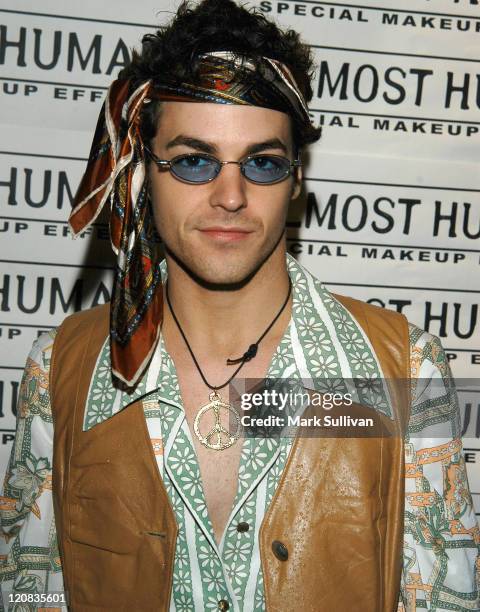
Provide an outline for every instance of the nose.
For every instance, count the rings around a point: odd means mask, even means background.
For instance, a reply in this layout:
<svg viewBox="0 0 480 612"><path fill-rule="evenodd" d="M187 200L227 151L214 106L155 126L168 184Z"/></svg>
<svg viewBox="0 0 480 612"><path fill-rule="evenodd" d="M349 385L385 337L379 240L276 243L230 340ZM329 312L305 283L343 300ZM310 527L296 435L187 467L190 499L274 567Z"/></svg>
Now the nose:
<svg viewBox="0 0 480 612"><path fill-rule="evenodd" d="M246 180L242 175L240 166L235 163L223 164L220 172L211 184L212 192L211 190L210 202L212 206L219 206L229 211L235 211L244 207L247 205L246 190Z"/></svg>

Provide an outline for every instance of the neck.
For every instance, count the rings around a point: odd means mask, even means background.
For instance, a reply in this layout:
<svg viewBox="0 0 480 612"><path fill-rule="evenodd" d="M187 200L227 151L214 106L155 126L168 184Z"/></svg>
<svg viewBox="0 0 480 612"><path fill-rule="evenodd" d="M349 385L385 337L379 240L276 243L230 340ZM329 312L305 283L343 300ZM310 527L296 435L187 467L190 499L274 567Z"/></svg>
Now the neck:
<svg viewBox="0 0 480 612"><path fill-rule="evenodd" d="M253 277L243 286L230 290L207 288L196 281L168 255L166 256L168 272L168 289L170 301L176 316L191 347L209 347L209 352L232 358L240 357L249 345L257 341L278 313L285 301L289 287L289 280L284 251L280 250L265 262ZM291 296L283 311L265 338L281 338L291 315ZM167 303L164 285L164 326L175 333L180 334Z"/></svg>

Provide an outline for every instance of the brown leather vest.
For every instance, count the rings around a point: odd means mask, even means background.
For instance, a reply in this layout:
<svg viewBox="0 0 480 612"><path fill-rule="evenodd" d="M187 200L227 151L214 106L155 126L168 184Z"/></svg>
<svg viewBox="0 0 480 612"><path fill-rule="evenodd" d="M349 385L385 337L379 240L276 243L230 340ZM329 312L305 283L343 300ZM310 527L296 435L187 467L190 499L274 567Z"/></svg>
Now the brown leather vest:
<svg viewBox="0 0 480 612"><path fill-rule="evenodd" d="M54 426L53 485L54 508L66 590L72 611L166 611L169 607L177 530L175 516L155 461L141 402L137 401L88 431L82 431L83 413L91 376L101 347L108 334L109 312L108 304L67 317L58 330L52 353L50 388ZM260 552L268 612L303 610L315 612L396 612L399 592L403 542L404 471L403 429L409 417L409 398L405 385L393 389L397 419L394 425L396 436L371 438L322 438L296 437L275 495L260 528ZM352 313L368 335L387 378L409 379L408 325L404 316L341 296L336 296ZM281 542L288 551L288 559L280 559L273 542Z"/></svg>

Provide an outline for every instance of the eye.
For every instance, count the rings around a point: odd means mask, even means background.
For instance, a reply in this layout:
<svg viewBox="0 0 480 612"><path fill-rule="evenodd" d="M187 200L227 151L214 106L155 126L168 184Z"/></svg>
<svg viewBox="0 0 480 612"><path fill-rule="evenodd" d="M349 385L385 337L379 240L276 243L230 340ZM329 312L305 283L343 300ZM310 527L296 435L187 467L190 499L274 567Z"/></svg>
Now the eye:
<svg viewBox="0 0 480 612"><path fill-rule="evenodd" d="M174 162L177 166L185 168L193 169L197 168L200 169L211 164L212 164L212 160L207 157L199 155L186 155L179 158Z"/></svg>
<svg viewBox="0 0 480 612"><path fill-rule="evenodd" d="M255 156L249 160L248 164L256 169L265 170L274 170L278 169L279 165L276 159L269 156Z"/></svg>

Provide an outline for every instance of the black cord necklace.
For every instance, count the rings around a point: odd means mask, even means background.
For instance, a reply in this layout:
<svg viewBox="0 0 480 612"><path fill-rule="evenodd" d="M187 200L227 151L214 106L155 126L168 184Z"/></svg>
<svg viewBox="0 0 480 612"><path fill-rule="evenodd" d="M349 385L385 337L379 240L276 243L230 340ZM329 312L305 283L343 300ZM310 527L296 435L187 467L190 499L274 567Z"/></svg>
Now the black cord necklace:
<svg viewBox="0 0 480 612"><path fill-rule="evenodd" d="M289 286L287 296L282 306L272 321L263 333L253 345L252 343L242 357L235 359L227 359L226 363L229 365L237 363L241 363L229 379L223 384L219 386L212 386L206 379L194 354L182 328L174 311L170 300L168 288L168 279L166 282L166 295L168 305L174 320L183 338L196 367L202 379L206 386L215 391L223 388L230 383L245 363L255 357L257 353L259 344L270 330L278 319L287 305L291 292L292 287L290 277L289 280Z"/></svg>
<svg viewBox="0 0 480 612"><path fill-rule="evenodd" d="M239 363L238 367L224 384L217 386L211 385L207 380L195 356L171 304L168 288L168 278L166 282L166 299L173 318L179 330L197 369L205 385L213 391L209 395L209 403L202 407L197 414L194 423L194 430L201 443L209 448L216 450L222 450L232 445L239 438L240 424L240 416L234 406L223 400L217 392L229 384L247 361L251 360L256 356L259 344L278 319L287 305L292 289L292 285L289 277L289 286L287 296L282 306L272 321L255 343L251 344L242 357L234 359L227 359L226 363L230 365ZM220 424L220 409L223 409L235 417L237 426L233 435ZM214 427L204 435L200 430L200 420L205 413L214 410L216 421ZM214 435L217 439L216 443L211 443L210 440Z"/></svg>

